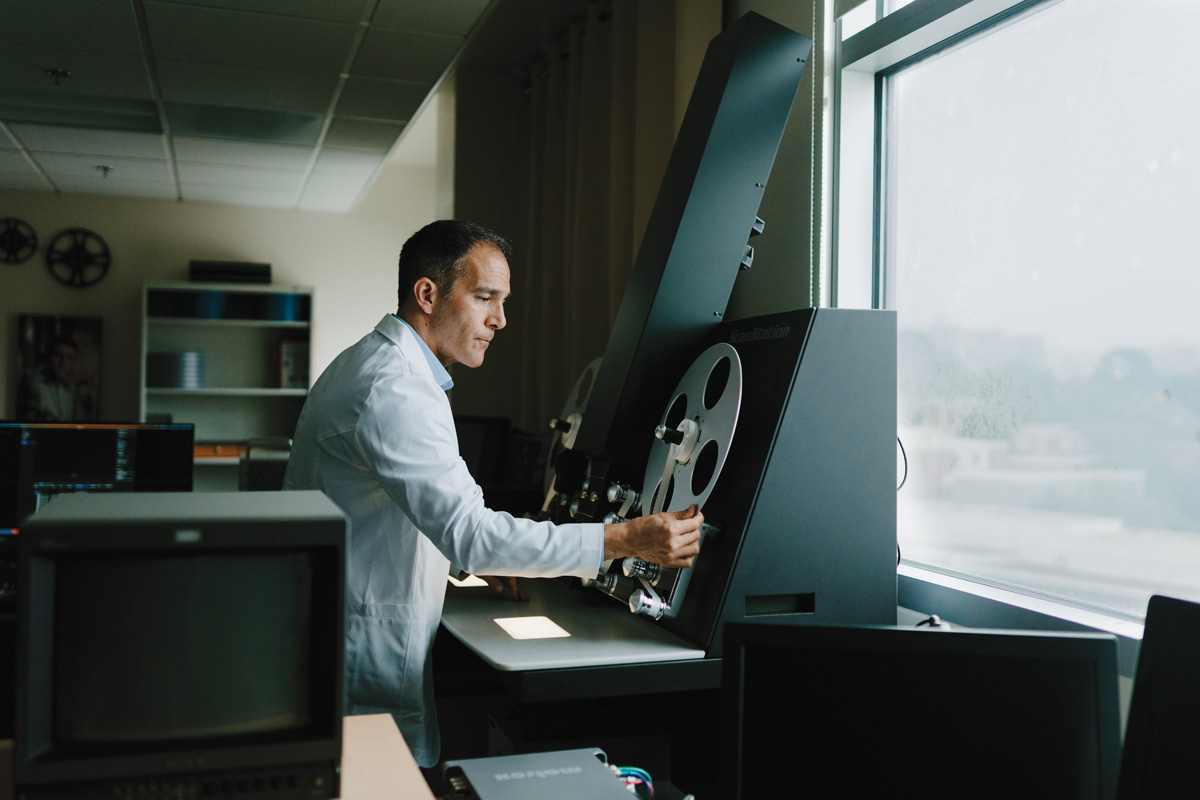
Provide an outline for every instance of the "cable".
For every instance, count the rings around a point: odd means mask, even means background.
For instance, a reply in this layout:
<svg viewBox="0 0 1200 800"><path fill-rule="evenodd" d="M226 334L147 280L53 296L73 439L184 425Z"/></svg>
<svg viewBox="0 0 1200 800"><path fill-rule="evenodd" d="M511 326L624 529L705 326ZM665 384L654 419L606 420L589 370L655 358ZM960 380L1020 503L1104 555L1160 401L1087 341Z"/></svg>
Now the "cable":
<svg viewBox="0 0 1200 800"><path fill-rule="evenodd" d="M620 767L610 764L610 769L614 771L623 784L631 788L640 796L644 796L648 800L654 796L654 791L652 779L648 772L636 767ZM637 791L639 786L647 791L644 795Z"/></svg>

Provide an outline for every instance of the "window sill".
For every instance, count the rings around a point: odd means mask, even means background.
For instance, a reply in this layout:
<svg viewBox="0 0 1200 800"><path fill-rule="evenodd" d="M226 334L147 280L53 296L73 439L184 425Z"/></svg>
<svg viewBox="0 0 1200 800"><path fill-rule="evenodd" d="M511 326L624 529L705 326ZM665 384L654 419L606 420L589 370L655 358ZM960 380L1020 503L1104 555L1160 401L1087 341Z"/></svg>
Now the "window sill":
<svg viewBox="0 0 1200 800"><path fill-rule="evenodd" d="M1125 677L1133 678L1143 627L1142 623L1128 619L942 573L919 565L903 562L897 568L898 605L925 615L937 614L942 619L963 627L1111 633L1118 638L1120 674Z"/></svg>

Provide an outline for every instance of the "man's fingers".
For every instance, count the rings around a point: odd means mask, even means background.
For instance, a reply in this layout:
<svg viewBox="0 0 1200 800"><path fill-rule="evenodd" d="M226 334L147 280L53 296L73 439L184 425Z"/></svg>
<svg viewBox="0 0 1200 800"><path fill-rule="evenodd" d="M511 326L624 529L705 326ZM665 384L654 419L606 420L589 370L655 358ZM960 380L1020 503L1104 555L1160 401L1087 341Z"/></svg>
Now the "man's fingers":
<svg viewBox="0 0 1200 800"><path fill-rule="evenodd" d="M529 600L528 596L520 586L517 577L479 576L486 582L493 592L500 594L511 592L511 595L514 600Z"/></svg>
<svg viewBox="0 0 1200 800"><path fill-rule="evenodd" d="M687 509L680 511L671 513L670 516L680 520L686 520L692 518L699 515L699 507L695 504L691 504Z"/></svg>

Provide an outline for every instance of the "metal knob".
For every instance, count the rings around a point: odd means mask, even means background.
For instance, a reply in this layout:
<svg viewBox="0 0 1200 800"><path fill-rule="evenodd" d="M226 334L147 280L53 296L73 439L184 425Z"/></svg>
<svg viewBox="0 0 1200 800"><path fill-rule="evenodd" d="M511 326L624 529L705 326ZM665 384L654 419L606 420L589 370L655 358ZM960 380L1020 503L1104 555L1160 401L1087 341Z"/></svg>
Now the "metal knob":
<svg viewBox="0 0 1200 800"><path fill-rule="evenodd" d="M663 615L666 605L659 599L653 598L643 589L637 589L630 595L629 604L631 612L656 619L660 619Z"/></svg>
<svg viewBox="0 0 1200 800"><path fill-rule="evenodd" d="M642 577L653 583L657 581L661 574L662 566L637 557L626 557L622 563L622 571L625 576L631 578L635 578Z"/></svg>
<svg viewBox="0 0 1200 800"><path fill-rule="evenodd" d="M655 437L672 444L678 444L682 442L684 438L684 433L676 429L669 428L665 425L658 425L655 430Z"/></svg>

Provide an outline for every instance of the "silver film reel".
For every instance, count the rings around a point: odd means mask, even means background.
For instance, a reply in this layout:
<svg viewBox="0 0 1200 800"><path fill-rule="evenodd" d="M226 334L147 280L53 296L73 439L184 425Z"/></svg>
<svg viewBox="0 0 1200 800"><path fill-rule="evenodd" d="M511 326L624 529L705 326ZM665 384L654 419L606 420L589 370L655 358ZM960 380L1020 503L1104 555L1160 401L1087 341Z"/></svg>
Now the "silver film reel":
<svg viewBox="0 0 1200 800"><path fill-rule="evenodd" d="M559 417L550 423L554 431L544 476L544 492L550 494L555 477L554 464L561 450L573 448L602 360L598 357L590 362L581 373L570 392Z"/></svg>
<svg viewBox="0 0 1200 800"><path fill-rule="evenodd" d="M642 496L643 513L684 510L694 503L701 509L719 478L736 428L742 395L742 367L737 351L728 343L719 343L707 349L694 361L677 386L660 421L647 463Z"/></svg>

